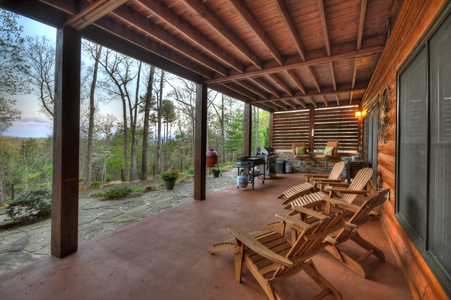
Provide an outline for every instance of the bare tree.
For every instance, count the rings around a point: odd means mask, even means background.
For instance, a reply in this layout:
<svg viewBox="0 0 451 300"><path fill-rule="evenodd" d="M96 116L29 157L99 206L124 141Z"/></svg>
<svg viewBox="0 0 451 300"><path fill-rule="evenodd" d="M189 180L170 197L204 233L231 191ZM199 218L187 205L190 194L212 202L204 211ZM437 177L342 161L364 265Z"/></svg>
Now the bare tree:
<svg viewBox="0 0 451 300"><path fill-rule="evenodd" d="M27 37L27 45L25 51L25 56L30 66L25 72L27 75L31 84L35 87L35 91L38 95L43 112L48 116L53 119L54 89L55 47L54 43L46 36L37 37Z"/></svg>
<svg viewBox="0 0 451 300"><path fill-rule="evenodd" d="M149 131L150 115L150 111L152 104L153 86L155 70L155 66L150 66L147 84L147 89L146 93L144 97L144 109L143 132L143 137L142 154L141 169L141 173L140 180L147 180L148 168L148 143Z"/></svg>
<svg viewBox="0 0 451 300"><path fill-rule="evenodd" d="M88 133L88 137L87 154L85 168L85 185L89 186L89 185L92 180L92 167L93 145L93 139L95 124L95 120L94 118L96 109L95 104L95 100L98 72L99 66L99 62L101 58L102 50L102 46L86 42L83 45L88 52L94 60L93 72L92 73L92 78L89 96L89 110Z"/></svg>
<svg viewBox="0 0 451 300"><path fill-rule="evenodd" d="M129 181L129 154L128 150L129 146L129 129L127 120L128 114L127 108L129 103L131 103L130 95L128 86L136 77L137 73L133 71L136 64L136 61L130 58L110 50L106 50L104 53L104 57L99 61L103 68L105 73L110 80L104 81L102 86L112 95L120 96L119 97L122 103L123 123L123 131L124 143L123 147L124 169L124 179Z"/></svg>

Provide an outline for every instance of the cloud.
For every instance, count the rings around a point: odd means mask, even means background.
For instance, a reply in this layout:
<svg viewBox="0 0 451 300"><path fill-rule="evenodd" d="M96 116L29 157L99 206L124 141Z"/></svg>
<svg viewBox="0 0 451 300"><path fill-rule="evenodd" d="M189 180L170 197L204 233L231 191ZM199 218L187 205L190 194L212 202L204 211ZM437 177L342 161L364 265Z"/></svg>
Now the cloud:
<svg viewBox="0 0 451 300"><path fill-rule="evenodd" d="M12 127L9 128L2 136L21 137L46 137L53 134L53 121L43 117L27 117L14 122Z"/></svg>

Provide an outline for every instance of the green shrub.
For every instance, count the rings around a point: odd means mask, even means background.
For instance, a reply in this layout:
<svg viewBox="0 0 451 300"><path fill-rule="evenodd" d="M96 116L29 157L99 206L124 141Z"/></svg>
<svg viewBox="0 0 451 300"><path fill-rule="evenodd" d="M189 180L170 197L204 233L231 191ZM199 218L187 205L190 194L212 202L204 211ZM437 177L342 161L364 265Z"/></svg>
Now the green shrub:
<svg viewBox="0 0 451 300"><path fill-rule="evenodd" d="M18 220L24 220L28 218L35 218L42 219L47 218L51 216L52 192L50 188L40 188L25 193L21 195L15 200L9 203L8 204L7 213L10 218Z"/></svg>
<svg viewBox="0 0 451 300"><path fill-rule="evenodd" d="M176 180L178 176L179 175L175 172L164 172L161 174L161 178L164 180Z"/></svg>
<svg viewBox="0 0 451 300"><path fill-rule="evenodd" d="M88 189L93 189L100 188L102 185L102 183L98 181L94 181L90 182L90 183L88 187Z"/></svg>
<svg viewBox="0 0 451 300"><path fill-rule="evenodd" d="M107 199L117 199L122 198L128 195L134 191L130 188L114 188L116 189L111 189L104 192L104 196L103 197Z"/></svg>

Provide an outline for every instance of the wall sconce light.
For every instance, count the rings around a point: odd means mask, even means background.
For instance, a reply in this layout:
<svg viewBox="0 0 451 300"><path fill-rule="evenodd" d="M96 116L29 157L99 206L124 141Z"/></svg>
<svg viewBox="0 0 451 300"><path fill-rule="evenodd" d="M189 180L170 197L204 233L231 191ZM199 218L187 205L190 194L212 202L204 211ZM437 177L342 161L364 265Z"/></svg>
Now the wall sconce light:
<svg viewBox="0 0 451 300"><path fill-rule="evenodd" d="M362 117L362 112L360 111L356 111L355 113L355 117L358 118Z"/></svg>

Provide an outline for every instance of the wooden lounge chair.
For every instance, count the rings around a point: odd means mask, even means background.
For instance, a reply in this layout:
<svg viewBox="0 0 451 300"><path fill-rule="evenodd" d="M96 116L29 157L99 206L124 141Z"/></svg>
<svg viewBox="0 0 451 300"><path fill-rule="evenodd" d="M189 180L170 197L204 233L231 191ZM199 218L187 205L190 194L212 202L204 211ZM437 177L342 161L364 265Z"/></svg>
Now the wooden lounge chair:
<svg viewBox="0 0 451 300"><path fill-rule="evenodd" d="M332 157L338 157L338 151L339 141L328 141L326 144L326 146L325 151L326 151L328 147L333 147L333 148L330 154L329 154L325 152L322 154L318 154L317 153L316 158L324 158L325 160L325 166L324 170L327 171L329 170L328 165L328 159Z"/></svg>
<svg viewBox="0 0 451 300"><path fill-rule="evenodd" d="M242 269L244 263L270 299L281 299L281 295L273 288L273 283L283 280L304 270L322 290L314 299L320 299L330 294L336 299L342 299L340 293L317 270L311 258L329 244L323 242L326 236L344 227L343 219L344 211L338 212L328 216L319 214L311 210L300 208L306 214L316 216L319 220L309 224L285 215L278 215L283 224L288 224L298 232L298 238L291 244L284 238L283 231L269 231L250 234L240 229L232 227L227 230L235 237L226 247L214 246L209 249L210 253L216 253L220 251L230 251L234 252L235 272L236 280L241 283Z"/></svg>
<svg viewBox="0 0 451 300"><path fill-rule="evenodd" d="M338 184L341 186L333 186L331 182L330 186L325 187L325 191L321 191L304 195L293 200L287 205L283 208L292 209L296 206L304 206L309 208L316 207L322 204L321 200L327 197L333 198L338 196L341 201L349 203L352 203L358 195L366 195L369 193L369 189L365 190L365 187L369 184L373 174L373 168L364 168L359 170L354 179L352 183L348 184L342 183ZM330 194L326 194L327 191Z"/></svg>
<svg viewBox="0 0 451 300"><path fill-rule="evenodd" d="M309 193L316 192L317 187L321 185L324 180L329 180L329 182L340 182L341 180L339 179L345 166L345 163L340 161L335 164L330 174L326 175L328 177L318 176L314 176L319 174L313 174L310 177L311 182L306 182L295 186L283 192L278 198L283 200L282 204L286 204L290 202L294 199Z"/></svg>
<svg viewBox="0 0 451 300"><path fill-rule="evenodd" d="M300 172L302 172L305 168L303 165L302 161L303 159L307 159L310 157L308 153L308 148L307 150L306 142L294 142L296 143L292 143L292 145L293 157L299 159L300 161ZM304 152L300 153L296 150L302 147Z"/></svg>
<svg viewBox="0 0 451 300"><path fill-rule="evenodd" d="M373 196L367 199L363 204L359 206L347 203L336 199L328 198L322 200L326 202L325 209L326 214L330 213L331 209L333 208L341 210L344 209L353 213L352 217L347 221L345 227L343 228L337 233L328 236L326 240L329 244L325 248L328 252L359 276L366 278L366 273L362 266L362 262L373 255L382 261L385 261L384 253L379 249L360 236L357 229L367 222L375 208L383 204L387 199L387 195L391 190L382 190ZM355 259L346 254L337 246L349 240L351 240L361 247L366 250L361 256ZM299 218L305 220L305 216L303 214L304 209L298 211L296 206L294 208L295 212L300 214Z"/></svg>

